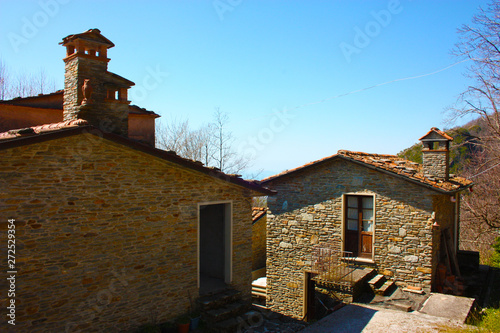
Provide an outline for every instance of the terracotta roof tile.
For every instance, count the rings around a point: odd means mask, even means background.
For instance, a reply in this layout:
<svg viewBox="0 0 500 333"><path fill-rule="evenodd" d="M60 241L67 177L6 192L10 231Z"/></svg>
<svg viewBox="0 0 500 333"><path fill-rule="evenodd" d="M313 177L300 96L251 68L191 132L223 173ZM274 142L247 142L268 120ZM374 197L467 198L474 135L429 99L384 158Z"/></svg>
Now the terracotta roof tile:
<svg viewBox="0 0 500 333"><path fill-rule="evenodd" d="M420 140L424 139L426 137L432 133L434 132L438 134L451 141L453 141L453 138L444 132L439 129L435 127L432 127L426 134L419 139Z"/></svg>
<svg viewBox="0 0 500 333"><path fill-rule="evenodd" d="M266 215L267 211L267 208L261 207L252 207L252 220L254 223L261 218Z"/></svg>
<svg viewBox="0 0 500 333"><path fill-rule="evenodd" d="M0 140L12 139L19 137L39 134L41 133L55 131L68 128L71 128L88 125L87 121L80 119L72 120L56 123L47 124L30 127L27 128L10 130L6 132L0 133Z"/></svg>
<svg viewBox="0 0 500 333"><path fill-rule="evenodd" d="M396 155L376 154L343 150L339 150L337 154L315 161L306 164L297 168L285 171L281 173L262 180L261 182L265 183L277 178L284 176L320 163L337 158L353 161L377 170L389 173L420 184L443 191L449 192L453 192L467 188L472 184L472 181L459 177L454 176L445 181L424 176L422 172L422 165L411 161L406 160Z"/></svg>
<svg viewBox="0 0 500 333"><path fill-rule="evenodd" d="M28 107L39 108L46 108L48 107L56 109L63 109L63 99L64 90L59 90L53 93L45 94L40 94L36 96L22 97L17 97L13 99L9 100L4 100L0 101L0 104L24 106ZM136 105L129 105L129 113L135 114L150 115L156 118L161 116L152 111L140 107ZM60 101L55 104L51 102L48 106L44 106L43 98L50 96L55 96L60 94ZM32 104L39 100L43 100L37 104Z"/></svg>
<svg viewBox="0 0 500 333"><path fill-rule="evenodd" d="M43 93L34 96L18 97L8 100L0 100L0 104L9 104L14 105L19 102L27 100L38 99L48 96L61 95L63 95L64 91L65 90L57 90L57 91L50 93L43 94Z"/></svg>
<svg viewBox="0 0 500 333"><path fill-rule="evenodd" d="M63 45L64 45L72 40L80 38L80 39L84 39L100 43L107 45L108 49L109 48L116 46L108 39L102 35L100 30L95 28L94 29L90 29L82 33L69 35L63 38L63 41L58 44Z"/></svg>

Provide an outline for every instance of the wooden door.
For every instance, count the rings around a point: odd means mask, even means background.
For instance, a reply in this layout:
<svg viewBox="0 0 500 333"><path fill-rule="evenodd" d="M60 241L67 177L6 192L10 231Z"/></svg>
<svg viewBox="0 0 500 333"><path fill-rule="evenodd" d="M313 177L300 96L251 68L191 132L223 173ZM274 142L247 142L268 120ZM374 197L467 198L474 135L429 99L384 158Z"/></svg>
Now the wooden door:
<svg viewBox="0 0 500 333"><path fill-rule="evenodd" d="M347 251L352 252L355 257L362 257L371 258L372 256L373 240L373 226L374 222L373 209L373 196L356 196L350 195L347 196L346 213L345 237L344 250Z"/></svg>

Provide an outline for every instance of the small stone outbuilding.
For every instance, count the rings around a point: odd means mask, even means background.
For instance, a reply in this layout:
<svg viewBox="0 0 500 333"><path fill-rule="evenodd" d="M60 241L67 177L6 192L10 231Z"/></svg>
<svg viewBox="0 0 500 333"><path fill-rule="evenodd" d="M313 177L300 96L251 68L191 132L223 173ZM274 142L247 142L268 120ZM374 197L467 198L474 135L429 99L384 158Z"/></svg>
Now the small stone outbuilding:
<svg viewBox="0 0 500 333"><path fill-rule="evenodd" d="M15 326L7 323L4 317L0 330L22 332L110 332L131 331L142 325L169 321L192 310L194 301L202 294L228 287L239 291L243 300L249 302L251 298L252 248L252 197L269 195L273 193L253 182L206 167L200 162L184 159L172 152L157 149L148 144L154 133L138 138L130 137L130 108L126 90L134 83L107 71L107 51L113 44L95 28L82 34L72 35L62 39L67 50L63 117L59 122L34 125L30 123L0 134L0 227L3 267L7 267L7 230L15 229L15 258L10 269L16 283L2 279L0 289L5 291L14 284L13 294L4 294L0 304L4 310L13 302L15 309ZM9 105L7 112L24 110L13 100Z"/></svg>
<svg viewBox="0 0 500 333"><path fill-rule="evenodd" d="M349 253L359 265L376 269L379 273L395 280L398 285L419 287L427 291L432 290L437 265L445 260L445 252L449 249L458 250L460 192L472 185L468 180L448 174L449 142L453 139L437 128L433 128L419 140L423 142L423 165L414 163L393 155L371 154L341 150L337 154L262 180L264 186L277 191L277 195L268 200L267 243L267 305L271 310L302 319L307 312L307 282L313 270L313 247L327 246L337 248L339 257ZM447 248L442 243L442 235L449 235Z"/></svg>

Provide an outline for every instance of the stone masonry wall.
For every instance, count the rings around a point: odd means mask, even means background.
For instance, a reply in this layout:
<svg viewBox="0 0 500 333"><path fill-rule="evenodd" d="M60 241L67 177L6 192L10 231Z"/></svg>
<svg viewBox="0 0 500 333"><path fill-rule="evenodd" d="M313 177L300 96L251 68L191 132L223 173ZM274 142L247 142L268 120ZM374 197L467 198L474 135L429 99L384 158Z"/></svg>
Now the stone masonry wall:
<svg viewBox="0 0 500 333"><path fill-rule="evenodd" d="M427 290L431 289L433 260L432 255L433 234L432 221L433 203L434 192L392 176L360 166L344 160L335 160L265 183L266 186L278 191L278 196L269 200L267 251L267 288L268 294L267 305L272 310L297 318L303 318L304 272L311 270L311 250L314 245L342 241L342 195L347 193L352 194L371 194L375 196L375 211L374 252L373 263L368 265L377 269L381 273L395 279L399 284L419 286Z"/></svg>
<svg viewBox="0 0 500 333"><path fill-rule="evenodd" d="M423 172L426 177L430 177L447 178L449 173L449 151L434 151L422 150L423 156Z"/></svg>
<svg viewBox="0 0 500 333"><path fill-rule="evenodd" d="M64 103L64 120L79 119L87 120L90 124L108 133L113 133L124 136L128 136L128 104L115 101L105 101L107 94L107 90L105 85L107 72L107 63L100 60L80 57L76 57L65 62L65 80ZM90 79L90 83L93 91L91 97L91 101L86 105L81 105L83 98L82 88L85 79Z"/></svg>
<svg viewBox="0 0 500 333"><path fill-rule="evenodd" d="M268 217L264 216L254 223L252 227L252 255L253 259L252 268L254 270L260 269L266 267L266 234L267 218Z"/></svg>
<svg viewBox="0 0 500 333"><path fill-rule="evenodd" d="M251 193L244 189L180 167L160 159L87 134L74 136L0 151L0 223L2 267L7 267L7 219L15 219L16 231L16 332L81 332L129 331L143 324L171 320L189 310L189 295L193 300L198 296L197 279L197 242L198 202L231 201L233 206L233 287L242 291L245 299L250 299L251 265ZM0 290L7 290L6 279L1 279ZM6 310L7 299L2 297L0 306ZM5 317L0 330L7 332Z"/></svg>

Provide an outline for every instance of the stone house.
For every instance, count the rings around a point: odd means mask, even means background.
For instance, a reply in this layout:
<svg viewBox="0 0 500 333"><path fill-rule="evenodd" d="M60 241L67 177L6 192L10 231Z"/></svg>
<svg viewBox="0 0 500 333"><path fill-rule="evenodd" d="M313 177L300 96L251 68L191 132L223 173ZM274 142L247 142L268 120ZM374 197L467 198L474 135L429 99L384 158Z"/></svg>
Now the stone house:
<svg viewBox="0 0 500 333"><path fill-rule="evenodd" d="M107 49L113 46L96 28L85 32L64 38L62 44L66 48L64 92L41 96L36 98L7 101L0 105L2 112L20 113L9 119L21 119L24 109L30 114L28 124L0 134L0 224L3 267L7 267L7 230L15 226L15 263L11 268L15 277L15 297L3 295L1 305L4 310L14 299L15 309L15 326L9 326L4 319L1 331L52 332L128 331L146 323L168 321L189 311L193 301L201 295L223 288L231 288L240 292L242 300L248 302L251 297L252 247L250 235L252 228L252 197L274 193L257 184L180 157L173 152L156 149L150 144L154 134L154 119L157 115L129 105L127 90L134 83L107 71ZM136 126L142 130L134 132L130 125L134 121L133 110L153 125ZM62 118L45 115L60 113L61 94L63 98ZM36 124L40 120L54 119L56 123ZM8 287L4 278L0 285L4 292ZM41 110L42 117L36 117L37 108Z"/></svg>
<svg viewBox="0 0 500 333"><path fill-rule="evenodd" d="M272 310L297 318L303 318L307 312L308 282L314 272L313 252L315 248L334 248L339 258L352 257L356 264L372 268L395 281L398 285L419 287L429 292L433 287L438 263L445 261L445 253L449 249L458 250L460 192L472 185L470 181L449 174L449 144L452 138L437 128L433 128L419 140L423 142L423 161L422 165L391 155L371 154L341 150L337 154L264 179L261 184L279 193L268 200L267 243L267 306ZM442 244L442 235L449 235L447 247Z"/></svg>

